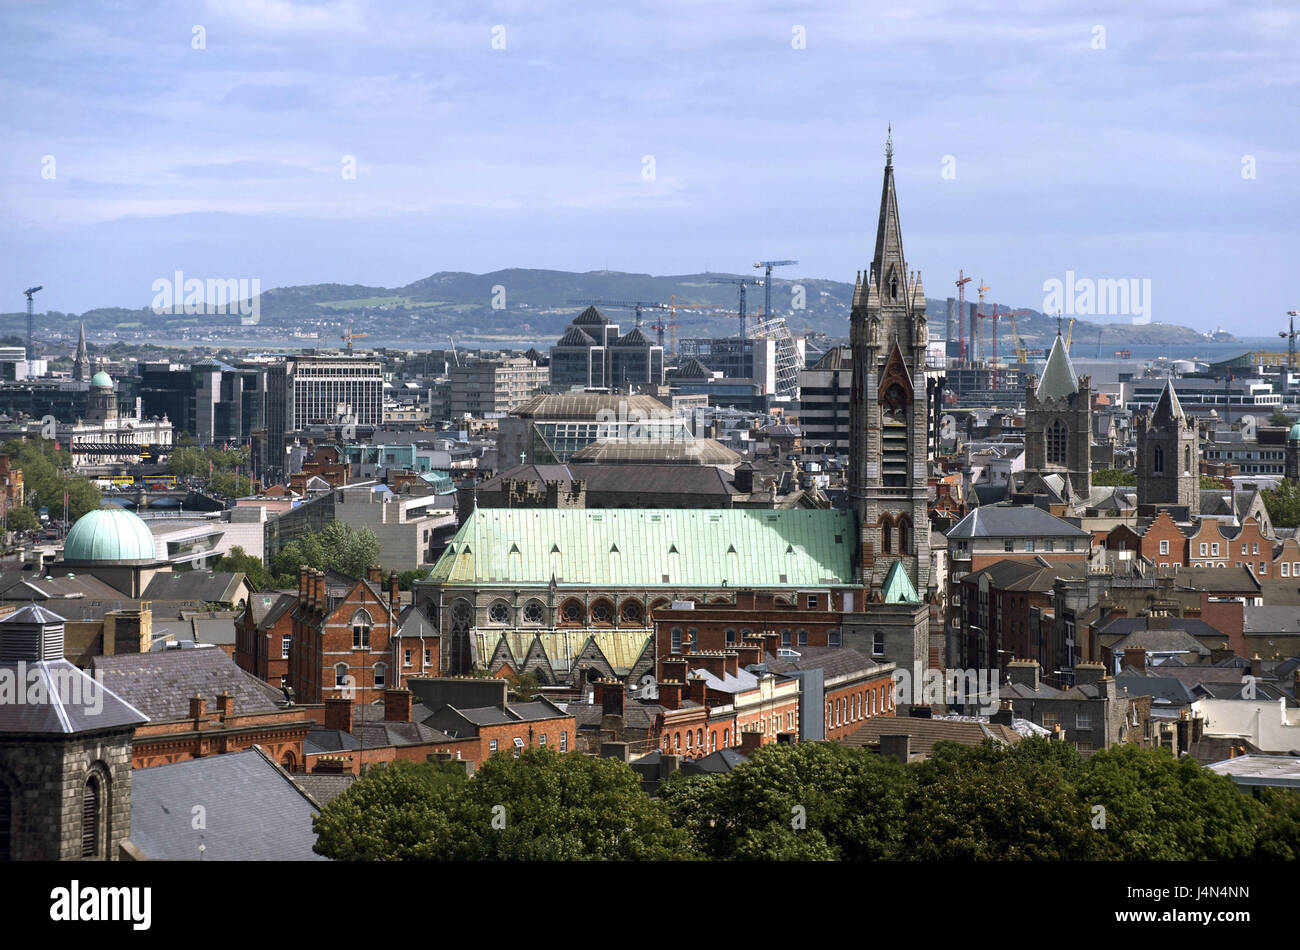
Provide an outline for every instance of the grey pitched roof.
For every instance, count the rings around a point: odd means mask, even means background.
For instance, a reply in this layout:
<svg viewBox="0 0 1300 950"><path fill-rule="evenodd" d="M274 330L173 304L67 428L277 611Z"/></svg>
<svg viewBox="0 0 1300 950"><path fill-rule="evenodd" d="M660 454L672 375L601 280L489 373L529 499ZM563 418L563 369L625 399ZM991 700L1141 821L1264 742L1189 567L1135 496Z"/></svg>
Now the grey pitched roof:
<svg viewBox="0 0 1300 950"><path fill-rule="evenodd" d="M1097 632L1099 636L1116 636L1120 637L1109 647L1116 654L1127 649L1143 649L1149 652L1169 652L1192 653L1207 656L1212 652L1196 637L1222 638L1227 635L1199 618L1170 618L1168 628L1148 628L1146 618L1118 618L1108 623Z"/></svg>
<svg viewBox="0 0 1300 950"><path fill-rule="evenodd" d="M560 339L556 345L559 347L588 347L595 344L595 340L589 335L582 330L575 326L571 326Z"/></svg>
<svg viewBox="0 0 1300 950"><path fill-rule="evenodd" d="M1258 606L1246 605L1244 609L1244 633L1248 636L1274 635L1284 633L1292 635L1300 634L1300 609L1294 606Z"/></svg>
<svg viewBox="0 0 1300 950"><path fill-rule="evenodd" d="M0 675L16 683L22 701L0 702L0 734L71 734L138 725L150 718L106 684L101 684L65 659L47 661L26 661L22 668L17 661L0 662Z"/></svg>
<svg viewBox="0 0 1300 950"><path fill-rule="evenodd" d="M805 646L797 648L798 657L768 657L764 663L773 673L788 673L798 670L821 669L826 680L859 672L865 672L880 666L878 662L851 648L839 647L814 647Z"/></svg>
<svg viewBox="0 0 1300 950"><path fill-rule="evenodd" d="M323 807L347 790L358 777L350 773L335 773L318 772L314 773L291 773L292 780L318 804Z"/></svg>
<svg viewBox="0 0 1300 950"><path fill-rule="evenodd" d="M1072 395L1078 393L1078 379L1067 353L1062 339L1059 334L1055 339L1036 390L1036 395L1039 400Z"/></svg>
<svg viewBox="0 0 1300 950"><path fill-rule="evenodd" d="M1179 706L1188 705L1195 699L1189 687L1180 680L1169 676L1149 675L1134 672L1129 667L1115 677L1117 687L1125 689L1131 696L1150 696L1155 700L1163 700L1170 704Z"/></svg>
<svg viewBox="0 0 1300 950"><path fill-rule="evenodd" d="M655 345L652 341L647 338L640 328L635 327L631 330L617 339L613 345L617 347L649 347Z"/></svg>
<svg viewBox="0 0 1300 950"><path fill-rule="evenodd" d="M946 534L948 538L1054 537L1092 538L1090 533L1039 508L1031 506L996 505L988 506L981 505L969 513Z"/></svg>
<svg viewBox="0 0 1300 950"><path fill-rule="evenodd" d="M189 601L215 603L230 603L235 594L240 582L244 580L245 574L236 572L193 571L160 572L153 577L141 596L142 600L175 601Z"/></svg>
<svg viewBox="0 0 1300 950"><path fill-rule="evenodd" d="M608 324L609 320L594 306L588 306L571 322L575 325L582 326L586 325L601 326Z"/></svg>
<svg viewBox="0 0 1300 950"><path fill-rule="evenodd" d="M253 749L136 770L131 774L131 840L149 860L224 860L237 861L326 860L312 851L316 836L311 823L319 809L283 770L258 749ZM194 829L193 807L203 805L205 828Z"/></svg>
<svg viewBox="0 0 1300 950"><path fill-rule="evenodd" d="M399 615L398 626L398 636L416 638L434 638L438 637L438 632L430 623L420 609L413 604L405 607Z"/></svg>
<svg viewBox="0 0 1300 950"><path fill-rule="evenodd" d="M249 598L248 607L252 612L253 621L259 629L264 630L272 626L297 603L297 593L277 592L255 593Z"/></svg>
<svg viewBox="0 0 1300 950"><path fill-rule="evenodd" d="M270 712L278 709L283 698L281 692L241 669L218 647L203 647L195 649L98 657L92 659L92 671L101 675L106 686L145 713L153 721L170 721L189 718L189 701L197 692L203 696L210 709L215 708L216 698L224 689L233 697L235 715Z"/></svg>

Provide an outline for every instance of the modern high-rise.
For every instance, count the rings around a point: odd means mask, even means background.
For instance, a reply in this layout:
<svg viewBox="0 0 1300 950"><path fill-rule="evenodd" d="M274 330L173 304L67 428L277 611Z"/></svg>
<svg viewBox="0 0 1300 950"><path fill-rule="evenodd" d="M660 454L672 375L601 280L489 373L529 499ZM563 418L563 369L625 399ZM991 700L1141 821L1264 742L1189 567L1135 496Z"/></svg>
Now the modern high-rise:
<svg viewBox="0 0 1300 950"><path fill-rule="evenodd" d="M359 425L378 426L382 424L384 374L382 361L376 357L339 356L302 356L291 359L289 383L290 407L289 413L290 431L302 430L313 425L328 425L349 422Z"/></svg>
<svg viewBox="0 0 1300 950"><path fill-rule="evenodd" d="M493 360L471 360L450 369L450 411L453 418L459 418L466 414L479 417L510 412L522 404L538 391L549 385L550 369L524 357L513 357Z"/></svg>
<svg viewBox="0 0 1300 950"><path fill-rule="evenodd" d="M611 323L595 306L590 306L575 318L559 341L551 347L550 384L564 388L619 389L647 384L662 385L664 381L664 348L652 342L638 326L620 336L618 325Z"/></svg>

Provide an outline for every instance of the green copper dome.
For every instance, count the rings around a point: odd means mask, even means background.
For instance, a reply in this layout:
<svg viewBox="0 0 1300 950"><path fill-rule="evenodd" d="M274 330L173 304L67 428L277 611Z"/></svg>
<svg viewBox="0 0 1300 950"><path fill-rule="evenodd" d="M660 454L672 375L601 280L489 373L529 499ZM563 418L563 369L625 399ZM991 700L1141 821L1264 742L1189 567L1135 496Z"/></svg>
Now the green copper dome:
<svg viewBox="0 0 1300 950"><path fill-rule="evenodd" d="M89 512L78 519L69 532L65 541L63 560L74 562L155 562L157 558L153 535L143 520L131 511L117 507L100 509Z"/></svg>
<svg viewBox="0 0 1300 950"><path fill-rule="evenodd" d="M105 372L101 371L94 374L91 380L91 385L97 387L103 387L112 388L113 384L113 379Z"/></svg>
<svg viewBox="0 0 1300 950"><path fill-rule="evenodd" d="M1300 422L1298 422L1289 429L1288 440L1293 441L1300 441Z"/></svg>

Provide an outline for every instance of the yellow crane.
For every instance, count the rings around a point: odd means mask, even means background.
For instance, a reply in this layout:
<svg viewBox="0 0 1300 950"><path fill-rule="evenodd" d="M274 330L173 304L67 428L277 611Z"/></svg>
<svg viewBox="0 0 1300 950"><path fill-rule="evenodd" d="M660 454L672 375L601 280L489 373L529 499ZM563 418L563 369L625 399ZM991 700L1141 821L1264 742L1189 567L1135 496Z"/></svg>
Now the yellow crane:
<svg viewBox="0 0 1300 950"><path fill-rule="evenodd" d="M1012 310L1006 315L1009 317L1013 335L1015 350L1018 364L1026 365L1028 361L1027 354L1027 349L1019 332L1016 324L1015 317L1018 314L1033 313L1034 311L1026 309Z"/></svg>
<svg viewBox="0 0 1300 950"><path fill-rule="evenodd" d="M1064 343L1067 356L1069 352L1072 338L1072 333L1076 318L1072 316L1069 321L1066 337Z"/></svg>
<svg viewBox="0 0 1300 950"><path fill-rule="evenodd" d="M365 338L370 335L364 332L358 333L353 333L350 326L342 333L342 339L346 345L347 351L350 355L353 350L353 340Z"/></svg>

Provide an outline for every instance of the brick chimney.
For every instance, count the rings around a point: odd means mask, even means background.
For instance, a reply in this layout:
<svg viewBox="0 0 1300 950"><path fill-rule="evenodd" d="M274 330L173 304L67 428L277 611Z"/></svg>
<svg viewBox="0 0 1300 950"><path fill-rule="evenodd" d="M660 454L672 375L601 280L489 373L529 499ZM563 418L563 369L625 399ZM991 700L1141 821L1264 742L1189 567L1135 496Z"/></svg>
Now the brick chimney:
<svg viewBox="0 0 1300 950"><path fill-rule="evenodd" d="M603 715L612 715L623 716L625 704L625 688L623 683L616 679L602 679L595 680L592 684L594 693L594 704L600 706Z"/></svg>
<svg viewBox="0 0 1300 950"><path fill-rule="evenodd" d="M742 754L748 757L754 754L762 744L763 740L763 734L756 731L745 731L741 733L741 743L740 750Z"/></svg>
<svg viewBox="0 0 1300 950"><path fill-rule="evenodd" d="M1145 648L1129 648L1124 650L1124 655L1123 666L1130 667L1140 672L1145 671L1147 664L1147 654Z"/></svg>
<svg viewBox="0 0 1300 950"><path fill-rule="evenodd" d="M738 652L734 650L729 650L724 652L724 671L733 676L738 675L740 665Z"/></svg>
<svg viewBox="0 0 1300 950"><path fill-rule="evenodd" d="M1096 684L1105 674L1106 670L1103 664L1087 662L1078 664L1075 669L1075 684L1080 686Z"/></svg>
<svg viewBox="0 0 1300 950"><path fill-rule="evenodd" d="M1040 666L1036 660L1012 660L1007 665L1007 674L1010 681L1014 684L1026 685L1032 689L1037 690L1040 684Z"/></svg>
<svg viewBox="0 0 1300 950"><path fill-rule="evenodd" d="M762 635L763 648L764 656L775 656L780 646L780 634L774 630L765 630ZM757 662L764 662L763 657Z"/></svg>
<svg viewBox="0 0 1300 950"><path fill-rule="evenodd" d="M400 612L400 584L398 576L395 571L390 571L388 579L388 584L390 608L395 616Z"/></svg>
<svg viewBox="0 0 1300 950"><path fill-rule="evenodd" d="M206 702L200 693L196 692L189 702L189 718L198 721L204 721L206 718Z"/></svg>
<svg viewBox="0 0 1300 950"><path fill-rule="evenodd" d="M223 690L221 694L217 697L217 711L221 720L225 720L233 717L233 697L229 694L228 690Z"/></svg>
<svg viewBox="0 0 1300 950"><path fill-rule="evenodd" d="M311 595L311 583L312 569L305 565L301 565L299 571L299 600L300 604L305 604L309 602Z"/></svg>
<svg viewBox="0 0 1300 950"><path fill-rule="evenodd" d="M374 584L379 585L383 584L382 568L378 565L370 565L367 569L367 580Z"/></svg>
<svg viewBox="0 0 1300 950"><path fill-rule="evenodd" d="M410 722L412 717L413 700L411 691L407 689L390 688L384 691L384 722Z"/></svg>
<svg viewBox="0 0 1300 950"><path fill-rule="evenodd" d="M696 659L697 668L703 668L721 680L725 674L726 659L723 653L719 651L711 651L699 654Z"/></svg>
<svg viewBox="0 0 1300 950"><path fill-rule="evenodd" d="M688 698L702 706L707 705L707 681L703 676L693 675L687 683Z"/></svg>
<svg viewBox="0 0 1300 950"><path fill-rule="evenodd" d="M667 709L676 709L680 707L684 685L681 681L664 679L659 682L658 687L659 703Z"/></svg>
<svg viewBox="0 0 1300 950"><path fill-rule="evenodd" d="M894 758L900 762L907 763L910 757L910 734L881 734L879 742L879 748L880 754Z"/></svg>
<svg viewBox="0 0 1300 950"><path fill-rule="evenodd" d="M1250 665L1251 675L1257 678L1262 677L1262 659L1257 653L1250 658Z"/></svg>
<svg viewBox="0 0 1300 950"><path fill-rule="evenodd" d="M688 670L688 662L684 657L674 656L661 659L659 666L660 680L671 680L684 681Z"/></svg>
<svg viewBox="0 0 1300 950"><path fill-rule="evenodd" d="M735 650L738 655L738 666L743 667L763 662L763 651L760 640L748 640Z"/></svg>
<svg viewBox="0 0 1300 950"><path fill-rule="evenodd" d="M324 723L325 728L344 731L350 733L353 728L353 704L351 699L326 699L324 703L325 710Z"/></svg>

